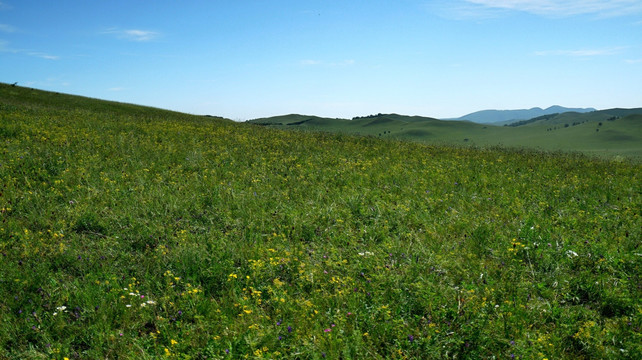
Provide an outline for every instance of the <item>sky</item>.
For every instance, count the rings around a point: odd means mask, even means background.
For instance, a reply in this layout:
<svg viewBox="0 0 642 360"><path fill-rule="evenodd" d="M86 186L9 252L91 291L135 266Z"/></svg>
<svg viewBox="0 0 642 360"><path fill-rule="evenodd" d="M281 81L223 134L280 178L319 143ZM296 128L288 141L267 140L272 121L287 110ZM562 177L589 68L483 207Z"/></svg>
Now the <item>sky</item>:
<svg viewBox="0 0 642 360"><path fill-rule="evenodd" d="M0 82L90 97L151 106L195 114L223 116L237 121L294 113L342 118L384 113L450 118L485 109L518 109L555 106L603 108L642 107L642 0L203 0L170 1L0 0Z"/></svg>

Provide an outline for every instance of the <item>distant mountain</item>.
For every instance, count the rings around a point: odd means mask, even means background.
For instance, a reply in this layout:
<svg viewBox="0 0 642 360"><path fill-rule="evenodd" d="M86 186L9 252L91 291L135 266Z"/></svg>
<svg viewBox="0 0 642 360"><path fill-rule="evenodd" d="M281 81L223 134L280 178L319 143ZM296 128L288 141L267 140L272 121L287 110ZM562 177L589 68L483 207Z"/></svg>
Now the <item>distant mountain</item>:
<svg viewBox="0 0 642 360"><path fill-rule="evenodd" d="M508 110L484 110L471 113L458 118L450 119L451 120L466 120L478 123L492 123L512 121L523 120L528 120L533 118L557 113L572 112L584 113L597 110L593 108L568 108L556 105L545 109L535 107L530 109Z"/></svg>

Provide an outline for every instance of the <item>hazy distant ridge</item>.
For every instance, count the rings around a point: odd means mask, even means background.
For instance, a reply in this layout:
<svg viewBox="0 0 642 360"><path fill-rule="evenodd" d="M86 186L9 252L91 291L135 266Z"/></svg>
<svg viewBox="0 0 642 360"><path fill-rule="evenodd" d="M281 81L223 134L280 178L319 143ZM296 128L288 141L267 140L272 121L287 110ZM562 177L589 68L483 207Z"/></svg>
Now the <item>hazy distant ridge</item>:
<svg viewBox="0 0 642 360"><path fill-rule="evenodd" d="M458 118L450 119L451 120L466 120L479 123L491 123L515 120L526 120L541 116L558 113L573 112L585 113L597 110L593 108L568 108L556 105L544 109L537 107L529 109L507 110L484 110L471 113Z"/></svg>

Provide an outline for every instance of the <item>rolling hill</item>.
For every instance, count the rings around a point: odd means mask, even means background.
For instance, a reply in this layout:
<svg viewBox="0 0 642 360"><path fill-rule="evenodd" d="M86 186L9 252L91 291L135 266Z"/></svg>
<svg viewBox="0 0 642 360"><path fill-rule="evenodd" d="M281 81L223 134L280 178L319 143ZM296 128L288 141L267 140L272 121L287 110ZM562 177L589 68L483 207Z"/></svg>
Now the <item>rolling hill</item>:
<svg viewBox="0 0 642 360"><path fill-rule="evenodd" d="M270 118L250 120L249 123L290 130L321 131L361 135L392 139L401 139L433 144L445 144L461 146L501 146L552 151L576 151L595 156L610 158L621 156L638 161L642 160L642 123L640 119L642 108L633 109L610 109L585 113L573 112L545 115L529 120L516 122L508 126L497 126L481 124L465 121L450 121L424 117L393 114L380 114L357 118L352 120L324 118L294 114Z"/></svg>

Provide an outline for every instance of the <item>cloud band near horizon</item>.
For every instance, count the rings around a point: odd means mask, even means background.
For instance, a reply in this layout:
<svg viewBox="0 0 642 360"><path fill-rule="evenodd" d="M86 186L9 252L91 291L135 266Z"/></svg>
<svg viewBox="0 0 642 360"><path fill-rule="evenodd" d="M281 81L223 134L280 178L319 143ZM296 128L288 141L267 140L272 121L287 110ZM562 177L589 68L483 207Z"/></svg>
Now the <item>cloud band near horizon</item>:
<svg viewBox="0 0 642 360"><path fill-rule="evenodd" d="M485 8L501 10L510 10L530 13L538 15L560 17L587 14L598 14L601 16L619 16L642 12L642 2L635 0L562 0L555 1L545 0L464 0L468 3Z"/></svg>
<svg viewBox="0 0 642 360"><path fill-rule="evenodd" d="M153 40L159 37L160 33L154 31L137 29L110 29L101 33L105 34L110 34L114 35L119 38L132 41L140 42L144 42Z"/></svg>

